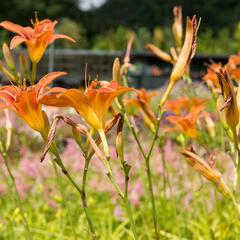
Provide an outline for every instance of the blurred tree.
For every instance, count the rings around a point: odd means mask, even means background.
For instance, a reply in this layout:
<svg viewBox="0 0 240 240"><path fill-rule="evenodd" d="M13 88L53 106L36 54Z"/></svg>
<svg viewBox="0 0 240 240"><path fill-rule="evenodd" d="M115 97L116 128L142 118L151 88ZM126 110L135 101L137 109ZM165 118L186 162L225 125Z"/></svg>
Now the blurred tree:
<svg viewBox="0 0 240 240"><path fill-rule="evenodd" d="M148 29L144 27L140 27L137 32L135 42L135 49L138 50L143 50L145 46L145 44L152 41L152 38L151 33Z"/></svg>
<svg viewBox="0 0 240 240"><path fill-rule="evenodd" d="M235 42L234 43L234 47L235 51L236 51L240 50L240 22L239 22L236 29L234 34L234 38Z"/></svg>
<svg viewBox="0 0 240 240"><path fill-rule="evenodd" d="M128 31L125 27L121 26L119 26L116 30L116 31L113 36L113 45L115 50L122 50L126 49L126 48L128 41Z"/></svg>
<svg viewBox="0 0 240 240"><path fill-rule="evenodd" d="M213 31L213 35L217 36L218 30L224 27L229 27L232 32L234 30L237 23L240 19L240 0L230 0L226 1L220 0L200 0L196 1L188 0L173 0L169 1L163 0L119 0L106 0L106 2L99 8L91 10L84 15L87 21L88 21L86 26L89 30L89 36L93 35L97 33L102 33L113 27L116 28L119 24L135 30L141 27L145 27L152 31L157 26L171 26L173 19L172 9L176 5L182 5L183 9L183 20L187 16L191 17L196 13L198 17L202 17L202 22L200 30L204 32L209 26Z"/></svg>
<svg viewBox="0 0 240 240"><path fill-rule="evenodd" d="M29 0L9 0L5 1L1 1L0 16L0 21L7 20L17 23L21 25L30 25L30 19L34 17L34 11L38 11L38 16L40 20L47 18L54 20L66 17L75 21L79 20L81 15L81 11L78 6L78 0L34 0L35 1Z"/></svg>
<svg viewBox="0 0 240 240"><path fill-rule="evenodd" d="M93 38L93 45L92 49L97 50L113 50L111 44L111 40L108 36L104 35L98 35Z"/></svg>
<svg viewBox="0 0 240 240"><path fill-rule="evenodd" d="M59 33L64 34L73 38L73 39L77 42L73 43L70 41L58 41L56 42L56 46L62 48L87 48L86 30L85 29L82 24L77 24L75 21L71 20L68 18L61 18L57 30Z"/></svg>
<svg viewBox="0 0 240 240"><path fill-rule="evenodd" d="M158 26L159 27L155 27L153 31L153 37L152 41L154 45L160 48L162 48L163 43L164 39L164 34L162 28Z"/></svg>

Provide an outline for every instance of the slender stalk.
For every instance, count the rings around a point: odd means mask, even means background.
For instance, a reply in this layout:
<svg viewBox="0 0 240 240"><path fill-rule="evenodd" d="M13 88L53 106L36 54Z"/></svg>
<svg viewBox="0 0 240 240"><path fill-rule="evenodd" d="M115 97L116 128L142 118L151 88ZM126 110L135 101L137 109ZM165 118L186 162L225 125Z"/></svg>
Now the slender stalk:
<svg viewBox="0 0 240 240"><path fill-rule="evenodd" d="M145 160L145 164L147 168L147 173L148 183L151 201L153 214L154 226L155 232L155 236L156 240L160 239L159 238L158 226L157 221L157 216L155 202L153 191L152 182L151 170L150 165L150 157L152 153L153 148L158 137L158 132L161 118L164 112L164 111L160 110L162 109L162 105L160 103L158 110L158 116L156 125L156 129L154 134L150 148L147 155L145 153L142 147L138 137L136 133L134 128L129 121L128 117L124 108L123 107L124 115L124 119L131 132L134 137L143 156Z"/></svg>
<svg viewBox="0 0 240 240"><path fill-rule="evenodd" d="M232 202L237 211L239 218L240 216L240 210L239 206L236 201L235 197L230 191L229 195Z"/></svg>
<svg viewBox="0 0 240 240"><path fill-rule="evenodd" d="M86 198L85 194L75 182L69 174L62 162L62 161L58 152L57 148L55 148L55 155L56 159L55 160L56 162L62 170L62 171L69 180L74 187L75 187L79 194L80 194L83 206L83 207L87 220L91 233L92 238L95 240L96 240L96 235L94 227L90 217L86 200Z"/></svg>
<svg viewBox="0 0 240 240"><path fill-rule="evenodd" d="M153 191L152 183L151 172L149 160L145 159L145 162L147 169L148 184L149 188L150 196L152 205L153 217L154 221L155 237L158 240L159 238L158 227L157 220L157 216L155 202Z"/></svg>
<svg viewBox="0 0 240 240"><path fill-rule="evenodd" d="M124 200L125 206L128 216L130 223L130 224L134 237L135 240L138 240L138 238L134 221L132 214L131 209L130 203L128 199L128 192L129 178L129 174L131 167L131 166L127 164L124 160L124 146L122 138L122 134L123 133L119 132L116 139L116 145L118 156L122 165L122 166L124 173L124 185L125 183L124 190Z"/></svg>
<svg viewBox="0 0 240 240"><path fill-rule="evenodd" d="M132 214L131 209L128 198L127 196L124 196L124 201L126 209L130 223L130 224L134 237L135 240L138 240L138 238L135 226L134 220ZM125 183L126 185L126 182Z"/></svg>
<svg viewBox="0 0 240 240"><path fill-rule="evenodd" d="M163 149L160 143L160 140L159 142L159 146L161 154L162 165L163 169L163 175L164 187L165 199L166 197L166 183L169 187L171 191L171 184L170 186L169 176L168 169L166 164L166 160L165 158Z"/></svg>
<svg viewBox="0 0 240 240"><path fill-rule="evenodd" d="M124 194L118 185L114 177L113 177L111 168L109 162L110 159L108 158L105 160L106 159L102 160L105 167L107 171L107 173L106 174L110 181L117 191L122 199L124 199Z"/></svg>
<svg viewBox="0 0 240 240"><path fill-rule="evenodd" d="M8 159L8 156L6 152L5 151L1 151L1 154L4 160L5 164L7 168L8 173L10 177L12 184L15 193L16 199L17 204L20 210L20 214L21 214L23 220L23 224L26 230L28 239L32 239L32 238L28 224L26 217L25 218L23 208L19 193L17 189L17 188L16 184L15 179L12 173Z"/></svg>
<svg viewBox="0 0 240 240"><path fill-rule="evenodd" d="M59 184L59 189L61 193L64 206L66 207L68 214L71 225L74 238L76 240L77 238L75 227L71 211L70 210L69 206L67 202L67 200L63 187L61 179L59 175L59 173L55 162L53 158L53 156L51 153L51 159L55 173L57 181L58 186Z"/></svg>
<svg viewBox="0 0 240 240"><path fill-rule="evenodd" d="M85 195L86 180L88 171L88 167L90 162L91 156L89 156L87 157L84 153L85 161L84 170L83 174L82 183L82 190L84 193Z"/></svg>
<svg viewBox="0 0 240 240"><path fill-rule="evenodd" d="M31 84L34 85L35 81L37 68L37 64L36 63L32 63L32 73L31 80Z"/></svg>

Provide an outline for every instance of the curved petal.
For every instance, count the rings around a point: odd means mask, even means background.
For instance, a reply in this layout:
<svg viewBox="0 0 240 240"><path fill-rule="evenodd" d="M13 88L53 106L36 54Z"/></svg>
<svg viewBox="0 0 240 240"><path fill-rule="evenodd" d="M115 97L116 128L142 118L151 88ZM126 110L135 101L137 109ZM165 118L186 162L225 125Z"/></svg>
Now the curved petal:
<svg viewBox="0 0 240 240"><path fill-rule="evenodd" d="M41 103L48 106L59 107L72 107L72 105L68 103L65 99L59 98L59 94L53 94L49 95L45 95L38 101Z"/></svg>
<svg viewBox="0 0 240 240"><path fill-rule="evenodd" d="M47 45L51 44L53 42L57 39L61 38L69 40L73 42L75 42L75 40L68 36L63 34L53 34L49 40Z"/></svg>
<svg viewBox="0 0 240 240"><path fill-rule="evenodd" d="M8 21L4 21L0 23L0 26L6 29L19 35L23 37L27 36L26 35L26 33L25 28L17 24L15 24L13 23Z"/></svg>
<svg viewBox="0 0 240 240"><path fill-rule="evenodd" d="M14 111L17 110L11 107L6 104L2 103L0 103L0 109L9 109Z"/></svg>
<svg viewBox="0 0 240 240"><path fill-rule="evenodd" d="M22 43L26 41L26 38L25 38L21 36L16 36L12 38L10 45L10 49L12 49L16 47Z"/></svg>
<svg viewBox="0 0 240 240"><path fill-rule="evenodd" d="M36 92L37 98L39 99L43 93L45 89L52 81L58 77L68 74L65 72L53 72L51 73L50 73L46 75L42 78L39 81L34 87Z"/></svg>

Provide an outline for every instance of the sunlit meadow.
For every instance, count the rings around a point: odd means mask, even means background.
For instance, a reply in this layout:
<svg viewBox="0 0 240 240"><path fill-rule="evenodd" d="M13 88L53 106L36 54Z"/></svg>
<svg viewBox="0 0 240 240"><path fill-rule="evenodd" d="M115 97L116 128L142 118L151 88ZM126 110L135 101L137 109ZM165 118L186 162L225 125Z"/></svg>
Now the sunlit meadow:
<svg viewBox="0 0 240 240"><path fill-rule="evenodd" d="M30 239L59 240L70 239L97 239L101 240L136 239L208 240L239 239L240 233L239 176L240 167L239 128L239 109L240 93L238 85L240 78L240 54L230 56L226 64L212 62L206 63L206 73L201 82L193 82L191 78L191 61L194 56L197 45L197 35L201 20L196 15L182 19L182 9L178 6L173 9L174 21L172 28L176 43L167 53L150 43L146 43L146 48L162 61L168 62L173 68L166 87L152 91L137 89L129 84L128 71L135 67L131 60L131 49L135 37L130 36L125 56L121 63L117 57L113 62L111 82L88 78L86 72L84 89L66 89L50 84L67 72L52 72L36 80L37 66L48 46L55 41L75 41L66 35L53 33L57 22L46 19L40 21L36 15L31 26L25 27L6 21L0 23L1 31L7 30L16 34L10 41L9 47L6 43L2 47L4 64L0 61L0 69L10 84L0 87L1 130L0 152L0 239L5 240ZM20 44L26 44L28 55L21 54L21 72L17 71L10 52Z"/></svg>

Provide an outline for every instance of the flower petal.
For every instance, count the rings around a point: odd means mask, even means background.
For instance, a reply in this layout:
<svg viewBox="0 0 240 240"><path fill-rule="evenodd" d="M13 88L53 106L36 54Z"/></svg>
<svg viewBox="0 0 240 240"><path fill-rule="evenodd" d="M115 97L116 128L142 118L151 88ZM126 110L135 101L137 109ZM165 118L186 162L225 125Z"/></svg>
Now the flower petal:
<svg viewBox="0 0 240 240"><path fill-rule="evenodd" d="M22 43L26 41L26 38L25 38L21 36L16 36L12 38L10 45L10 49L12 49L16 47Z"/></svg>

